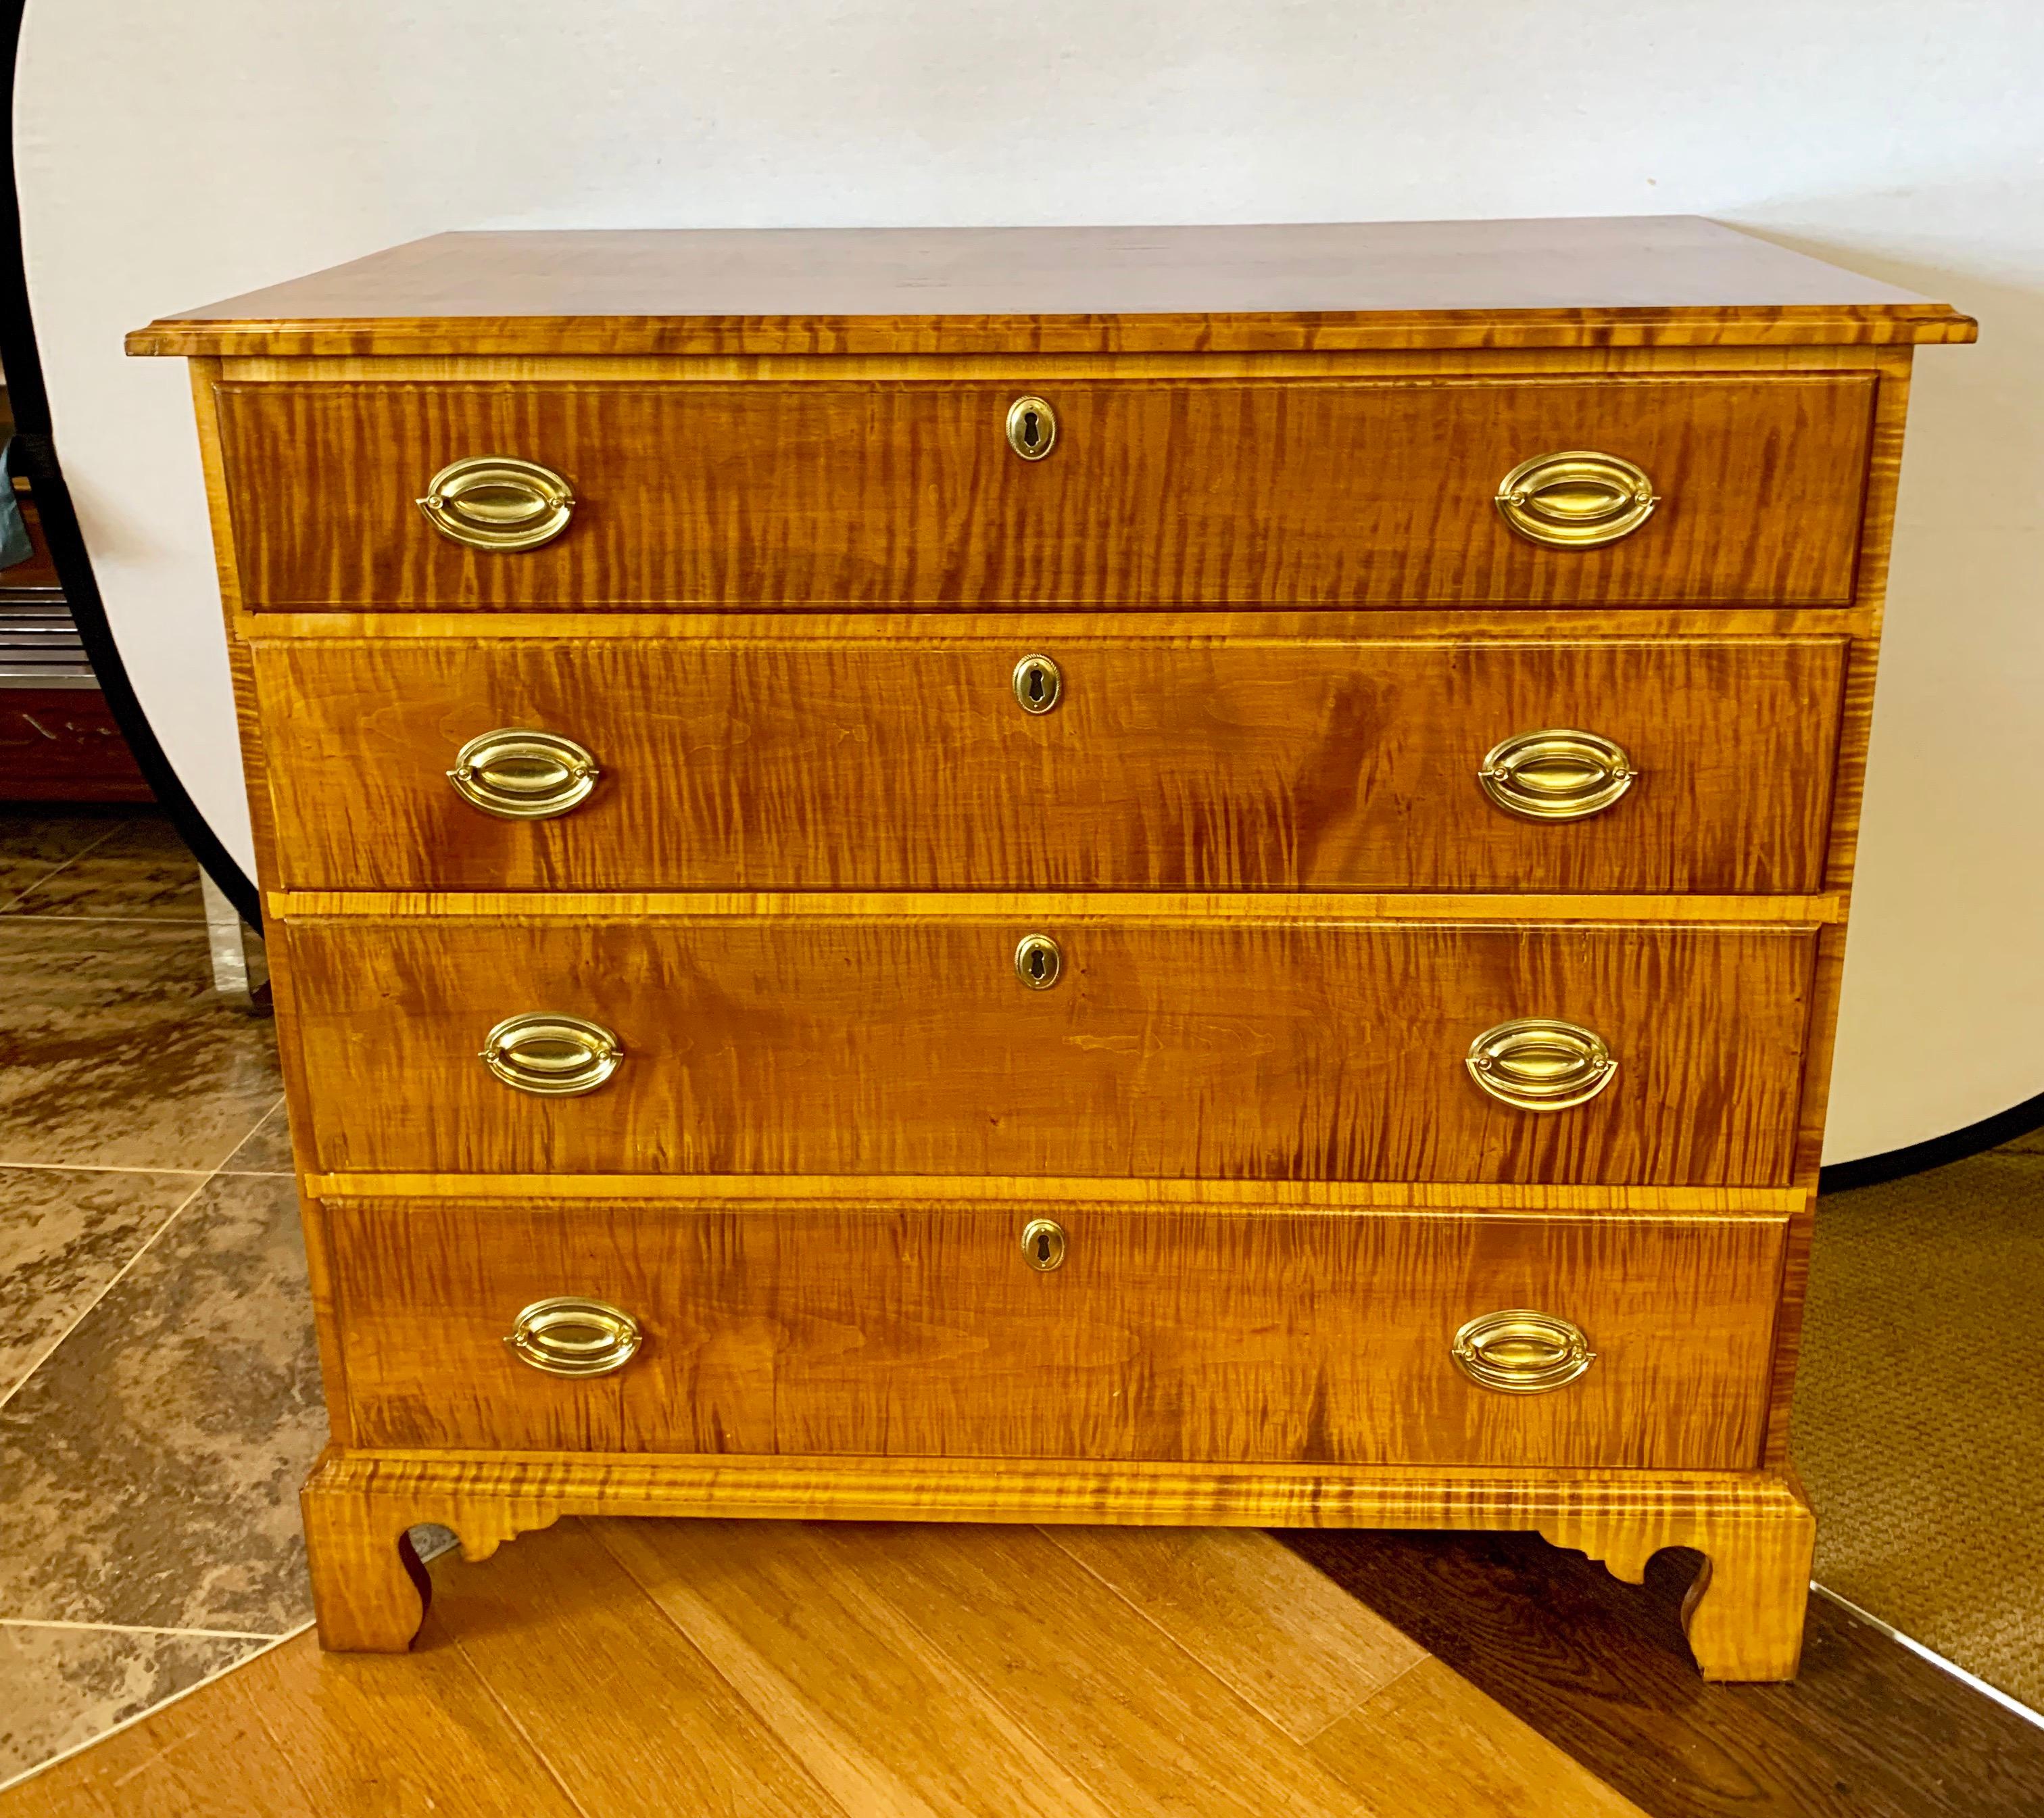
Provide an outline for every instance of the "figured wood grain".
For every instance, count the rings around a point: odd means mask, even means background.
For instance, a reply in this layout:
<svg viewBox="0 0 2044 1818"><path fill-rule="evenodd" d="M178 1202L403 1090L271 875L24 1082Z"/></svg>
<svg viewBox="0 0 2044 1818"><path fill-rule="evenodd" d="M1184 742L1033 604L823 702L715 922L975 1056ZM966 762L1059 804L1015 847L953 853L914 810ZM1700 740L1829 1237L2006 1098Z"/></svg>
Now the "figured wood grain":
<svg viewBox="0 0 2044 1818"><path fill-rule="evenodd" d="M355 1434L373 1446L755 1453L1742 1468L1756 1460L1781 1230L1780 1222L1322 1214L1059 1206L1067 1259L1048 1274L1029 1267L1018 1240L1032 1208L956 1205L929 1196L897 1204L774 1208L329 1200L325 1208ZM1470 1382L1449 1355L1456 1329L1481 1313L1538 1307L1587 1332L1597 1362L1562 1391L1506 1396ZM609 1377L567 1381L533 1370L503 1343L521 1308L555 1295L591 1296L632 1314L646 1332L642 1354Z"/></svg>
<svg viewBox="0 0 2044 1818"><path fill-rule="evenodd" d="M409 892L279 890L269 894L267 915L283 921L346 921L512 919L536 924L588 920L645 922L760 918L830 923L877 919L955 917L1138 924L1187 921L1297 920L1332 925L1382 921L1501 924L1715 925L1808 930L1843 920L1842 897L1833 894L1734 896L1443 894L1421 892L1262 893L1203 891L980 892Z"/></svg>
<svg viewBox="0 0 2044 1818"><path fill-rule="evenodd" d="M1613 623L1609 615L1577 607L1460 607L1445 625L1438 609L1386 608L1354 613L1274 608L1178 612L1164 628L1152 613L1105 611L1024 620L1009 612L947 611L940 621L916 610L767 613L578 611L567 624L552 611L335 611L252 613L237 610L233 628L251 643L288 640L388 643L405 640L542 639L814 643L913 642L939 636L1011 641L1035 624L1101 640L1143 642L1167 632L1185 638L1256 641L1354 640L1370 644L1404 639L1431 642L1613 640L1864 637L1874 622L1872 614L1854 607L1634 607Z"/></svg>
<svg viewBox="0 0 2044 1818"><path fill-rule="evenodd" d="M517 608L1114 605L1158 611L1233 605L1842 603L1850 598L1874 380L1854 372L1739 378L1618 377L1587 381L1062 382L1052 388L1058 443L1042 461L1018 460L1002 432L1017 386L981 382L219 386L222 448L244 601L253 609L448 605ZM1544 548L1514 533L1492 502L1504 475L1533 455L1600 448L1642 465L1663 499L1648 523L1622 541L1591 550ZM542 462L571 480L577 502L568 530L539 550L477 553L436 533L413 503L448 459L498 452Z"/></svg>
<svg viewBox="0 0 2044 1818"><path fill-rule="evenodd" d="M988 641L931 636L897 643L261 640L253 645L279 827L279 882L292 890L1220 889L1799 893L1819 887L1846 644L1840 640L1416 643L1097 639L1046 622ZM1521 819L1492 803L1477 780L1483 756L1506 736L1562 725L1614 739L1640 775L1621 801L1588 821L1558 823ZM471 737L505 726L567 733L595 754L602 774L593 797L564 816L538 821L498 819L462 799L445 774ZM1024 713L1010 686L1018 659L1040 651L1058 665L1062 693L1048 713Z"/></svg>
<svg viewBox="0 0 2044 1818"><path fill-rule="evenodd" d="M294 973L294 1014L313 1099L309 1148L321 1171L1030 1174L1763 1186L1787 1185L1813 946L1810 932L1767 928L1502 926L1273 921L1097 922L956 915L595 921L298 920L281 926ZM1564 1018L1600 1033L1619 1061L1613 1083L1586 1105L1543 1115L1498 1103L1477 1089L1463 1064L1471 1040L1500 1021L1533 1015ZM540 1011L579 1015L615 1032L626 1058L607 1084L577 1098L540 1098L504 1086L476 1058L486 1032L507 1016ZM1016 976L1016 943L1033 928L1058 940L1064 970L1053 989L1031 991Z"/></svg>
<svg viewBox="0 0 2044 1818"><path fill-rule="evenodd" d="M1971 321L1927 300L1695 217L1227 226L446 233L152 325L128 339L135 354L619 354L1180 348L1565 346L1971 340Z"/></svg>
<svg viewBox="0 0 2044 1818"><path fill-rule="evenodd" d="M944 1199L963 1203L1065 1201L1089 1204L1145 1204L1251 1208L1271 1217L1296 1209L1456 1213L1495 1209L1529 1217L1586 1213L1619 1214L1629 1221L1704 1214L1719 1219L1778 1220L1804 1211L1810 1195L1804 1188L1607 1187L1566 1185L1220 1180L1035 1176L957 1176L942 1183ZM786 1204L916 1197L931 1190L929 1178L920 1176L646 1174L308 1174L303 1177L309 1192L339 1197L465 1197L705 1201L724 1199L766 1211Z"/></svg>
<svg viewBox="0 0 2044 1818"><path fill-rule="evenodd" d="M521 1454L350 1452L329 1447L302 1492L323 1642L344 1649L402 1652L417 1631L428 1585L405 1570L399 1543L409 1523L438 1521L460 1534L466 1558L485 1559L507 1539L571 1516L705 1516L755 1519L1530 1529L1602 1559L1636 1584L1654 1553L1669 1546L1696 1548L1723 1569L1698 1577L1685 1605L1682 1623L1708 1675L1734 1679L1792 1677L1808 1589L1809 1507L1795 1480L1781 1474L1351 1467L924 1459L628 1457L581 1452Z"/></svg>

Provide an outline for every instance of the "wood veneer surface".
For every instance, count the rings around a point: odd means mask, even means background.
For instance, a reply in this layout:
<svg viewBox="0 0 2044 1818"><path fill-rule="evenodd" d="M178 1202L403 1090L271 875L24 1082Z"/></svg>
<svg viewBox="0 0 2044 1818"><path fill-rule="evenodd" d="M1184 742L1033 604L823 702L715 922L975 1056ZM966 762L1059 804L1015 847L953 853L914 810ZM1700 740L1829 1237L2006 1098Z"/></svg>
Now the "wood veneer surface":
<svg viewBox="0 0 2044 1818"><path fill-rule="evenodd" d="M1526 604L1841 604L1850 599L1876 382L1865 372L1552 380L1043 382L1060 427L1044 459L1018 460L1002 426L1021 383L805 380L797 383L221 384L217 401L242 597L252 610L446 605L563 610L688 605L740 609L1031 605L1171 611L1194 607ZM1662 502L1641 528L1603 548L1555 549L1516 535L1493 503L1506 473L1531 457L1584 448L1623 456L1647 472ZM577 500L569 528L538 550L479 554L437 533L414 505L448 461L494 453L539 461L567 478Z"/></svg>
<svg viewBox="0 0 2044 1818"><path fill-rule="evenodd" d="M326 1171L1016 1174L1774 1185L1788 1180L1812 951L1808 930L1259 922L1051 923L943 914L793 921L777 917L611 921L295 920L284 923L292 1010L312 1093L311 1154ZM1463 1063L1470 1041L1497 1022L1539 1014L1597 1030L1619 1060L1615 1082L1587 1105L1539 1114L1496 1103L1471 1083ZM475 1058L487 1032L510 1014L570 1012L613 1031L626 1057L608 1083L578 1098L536 1098L498 1082ZM1016 944L1033 931L1060 941L1064 972L1051 990L1029 990L1016 978Z"/></svg>
<svg viewBox="0 0 2044 1818"><path fill-rule="evenodd" d="M1239 1462L1609 1466L1734 1470L1754 1462L1764 1415L1781 1221L1583 1219L1063 1209L1066 1260L1043 1274L1022 1255L1022 1211L932 1200L890 1205L683 1209L672 1205L328 1200L334 1290L357 1440L368 1446ZM1597 1360L1567 1389L1535 1397L1501 1394L1469 1381L1449 1357L1455 1331L1478 1313L1532 1306L1573 1320L1588 1334ZM595 1297L642 1320L644 1350L617 1376L581 1382L548 1377L519 1362L502 1340L523 1306L563 1293Z"/></svg>
<svg viewBox="0 0 2044 1818"><path fill-rule="evenodd" d="M1974 325L1944 306L1696 217L1185 227L446 233L157 322L129 337L133 353L612 353L1391 347L1971 340Z"/></svg>
<svg viewBox="0 0 2044 1818"><path fill-rule="evenodd" d="M281 885L290 890L1204 889L1797 892L1820 887L1844 640L1428 642L1101 638L1048 621L998 640L261 640L252 647L271 753ZM1621 801L1585 822L1529 821L1496 807L1477 782L1484 754L1506 736L1554 725L1590 728L1617 741L1641 776ZM567 733L596 754L602 776L591 800L553 821L500 821L463 802L444 776L468 739L498 726ZM1024 714L1009 685L1018 659L1040 650L1058 663L1063 691L1050 713Z"/></svg>

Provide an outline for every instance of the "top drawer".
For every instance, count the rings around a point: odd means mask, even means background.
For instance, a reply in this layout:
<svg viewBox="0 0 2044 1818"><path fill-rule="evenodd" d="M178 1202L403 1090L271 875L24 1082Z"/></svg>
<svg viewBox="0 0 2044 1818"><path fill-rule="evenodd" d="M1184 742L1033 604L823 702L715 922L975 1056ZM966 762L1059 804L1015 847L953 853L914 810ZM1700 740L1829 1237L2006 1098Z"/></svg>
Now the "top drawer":
<svg viewBox="0 0 2044 1818"><path fill-rule="evenodd" d="M218 387L221 442L244 598L254 609L1121 606L1842 604L1850 598L1874 387L1869 375L1538 380L1385 380L428 383L225 383ZM1613 458L1604 476L1547 468L1531 476L1549 524L1612 507L1612 541L1554 545L1512 527L1496 500L1523 464L1574 450ZM452 463L494 455L536 464L567 482L567 506L518 478L442 508L447 535L418 504ZM514 550L465 544L527 514L533 532L562 526L540 546ZM1619 510L1628 463L1658 501L1649 513Z"/></svg>

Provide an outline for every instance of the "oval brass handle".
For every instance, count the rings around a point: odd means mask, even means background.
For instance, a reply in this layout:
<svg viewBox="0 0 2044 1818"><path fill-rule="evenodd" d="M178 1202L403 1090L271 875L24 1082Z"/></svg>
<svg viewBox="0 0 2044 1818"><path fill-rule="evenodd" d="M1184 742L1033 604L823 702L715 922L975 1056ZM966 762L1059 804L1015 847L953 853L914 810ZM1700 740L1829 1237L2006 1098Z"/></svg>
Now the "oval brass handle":
<svg viewBox="0 0 2044 1818"><path fill-rule="evenodd" d="M1016 947L1014 960L1016 974L1024 986L1035 990L1047 990L1056 984L1062 971L1062 952L1057 943L1048 936L1034 933L1024 936Z"/></svg>
<svg viewBox="0 0 2044 1818"><path fill-rule="evenodd" d="M521 1311L505 1341L521 1361L547 1374L568 1378L589 1378L609 1374L624 1366L640 1347L643 1334L637 1320L624 1311L601 1301L573 1297L554 1297L532 1303Z"/></svg>
<svg viewBox="0 0 2044 1818"><path fill-rule="evenodd" d="M1457 1331L1450 1348L1454 1362L1467 1376L1482 1386L1505 1393L1531 1394L1554 1391L1581 1377L1596 1359L1584 1332L1572 1322L1535 1309L1499 1310L1469 1320Z"/></svg>
<svg viewBox="0 0 2044 1818"><path fill-rule="evenodd" d="M1593 817L1614 804L1629 790L1638 774L1623 749L1611 740L1593 732L1574 728L1545 728L1514 735L1495 745L1483 758L1477 778L1487 797L1499 807L1521 817L1546 821L1575 821Z"/></svg>
<svg viewBox="0 0 2044 1818"><path fill-rule="evenodd" d="M1557 1111L1584 1105L1604 1091L1615 1076L1617 1063L1602 1038L1587 1028L1557 1019L1531 1018L1507 1021L1484 1032L1472 1042L1466 1057L1467 1069L1477 1086L1489 1096L1516 1109L1535 1112Z"/></svg>
<svg viewBox="0 0 2044 1818"><path fill-rule="evenodd" d="M425 495L416 502L436 530L458 544L485 552L506 552L535 549L556 537L567 527L575 503L570 484L562 475L541 465L511 456L487 455L458 459L432 477Z"/></svg>
<svg viewBox="0 0 2044 1818"><path fill-rule="evenodd" d="M624 1053L617 1036L598 1024L568 1015L530 1012L505 1019L490 1031L478 1056L498 1080L522 1091L540 1096L573 1096L591 1092L609 1078L621 1062Z"/></svg>
<svg viewBox="0 0 2044 1818"><path fill-rule="evenodd" d="M1500 484L1495 502L1503 519L1518 533L1539 544L1566 548L1586 548L1612 543L1640 528L1660 502L1645 471L1623 458L1594 451L1573 449L1535 457L1514 467Z"/></svg>
<svg viewBox="0 0 2044 1818"><path fill-rule="evenodd" d="M560 734L508 727L483 733L464 744L447 777L458 794L472 805L494 817L513 820L540 820L564 815L589 798L601 773L593 755L577 741Z"/></svg>
<svg viewBox="0 0 2044 1818"><path fill-rule="evenodd" d="M1025 713L1039 716L1052 711L1062 698L1062 674L1057 663L1045 655L1032 654L1021 657L1012 672L1012 687L1015 699Z"/></svg>
<svg viewBox="0 0 2044 1818"><path fill-rule="evenodd" d="M1007 412L1005 432L1012 450L1026 461L1041 460L1051 452L1056 440L1058 427L1056 414L1051 405L1041 397L1026 395L1015 400Z"/></svg>
<svg viewBox="0 0 2044 1818"><path fill-rule="evenodd" d="M1065 1261L1069 1242L1063 1227L1054 1220L1039 1218L1027 1222L1021 1232L1020 1246L1025 1259L1032 1268L1046 1273L1056 1270Z"/></svg>

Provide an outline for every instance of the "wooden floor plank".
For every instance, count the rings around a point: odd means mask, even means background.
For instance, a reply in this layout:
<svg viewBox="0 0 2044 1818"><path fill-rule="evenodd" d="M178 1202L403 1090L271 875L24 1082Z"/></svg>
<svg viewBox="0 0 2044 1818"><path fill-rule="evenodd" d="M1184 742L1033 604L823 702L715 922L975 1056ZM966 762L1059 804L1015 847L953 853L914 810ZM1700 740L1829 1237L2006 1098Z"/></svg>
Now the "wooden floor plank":
<svg viewBox="0 0 2044 1818"><path fill-rule="evenodd" d="M273 1653L159 1709L141 1721L0 1793L0 1812L6 1818L277 1818L279 1813L310 1810L310 1800L248 1704L228 1690L240 1679L263 1671ZM311 1648L309 1636L283 1644L277 1652Z"/></svg>
<svg viewBox="0 0 2044 1818"><path fill-rule="evenodd" d="M1153 1622L1293 1739L1304 1743L1426 1657L1419 1645L1295 1554L1260 1531L1235 1529L1046 1528L1046 1536Z"/></svg>
<svg viewBox="0 0 2044 1818"><path fill-rule="evenodd" d="M1440 1662L1429 1656L1322 1732L1310 1745L1313 1755L1359 1795L1389 1809L1420 1814L1481 1813L1496 1818L1640 1818L1640 1809Z"/></svg>
<svg viewBox="0 0 2044 1818"><path fill-rule="evenodd" d="M617 1520L593 1524L598 1538L848 1812L913 1818L1117 1818L1117 1814L1017 1734L999 1705L867 1583L843 1542L851 1531L835 1524Z"/></svg>
<svg viewBox="0 0 2044 1818"><path fill-rule="evenodd" d="M1220 1813L1285 1813L1288 1818L1360 1818L1352 1793L1169 1638L1145 1621L1033 1528L926 1528L905 1542L903 1529L859 1526L847 1533L844 1543L859 1573L993 1698L1033 1749L1075 1776L1120 1818L1211 1818Z"/></svg>
<svg viewBox="0 0 2044 1818"><path fill-rule="evenodd" d="M843 1818L842 1811L579 1520L513 1541L478 1566L448 1558L436 1573L436 1608L465 1656L589 1818L672 1813L726 1818Z"/></svg>
<svg viewBox="0 0 2044 1818"><path fill-rule="evenodd" d="M1679 1605L1695 1570L1695 1556L1664 1553L1650 1563L1644 1587L1619 1582L1599 1564L1524 1534L1372 1533L1311 1530L1283 1535L1290 1546L1655 1818L2035 1818L2044 1811L2044 1732L1822 1598L1812 1598L1800 1676L1782 1685L1706 1685L1698 1677L1681 1635Z"/></svg>
<svg viewBox="0 0 2044 1818"><path fill-rule="evenodd" d="M5 1818L96 1818L102 1812L124 1818L221 1817L282 1818L302 1812L416 1818L578 1818L571 1802L433 1617L412 1654L404 1657L321 1655L310 1634L287 1642L95 1748L70 1758L0 1798Z"/></svg>

